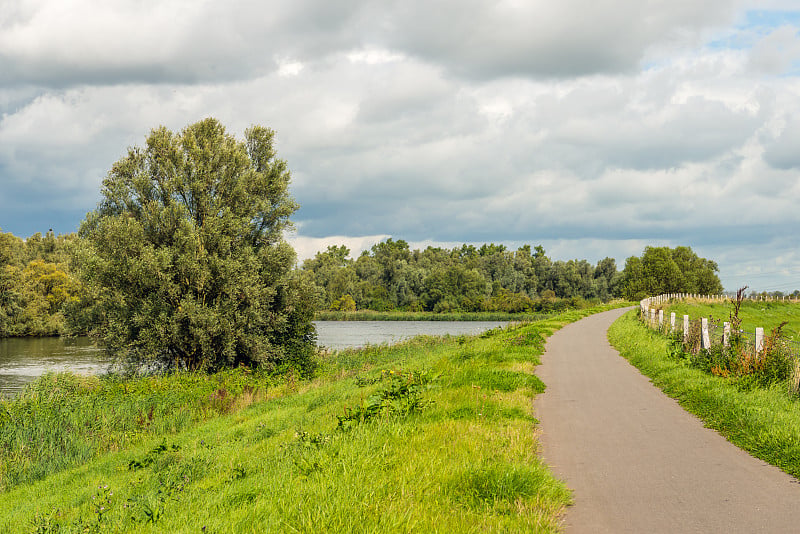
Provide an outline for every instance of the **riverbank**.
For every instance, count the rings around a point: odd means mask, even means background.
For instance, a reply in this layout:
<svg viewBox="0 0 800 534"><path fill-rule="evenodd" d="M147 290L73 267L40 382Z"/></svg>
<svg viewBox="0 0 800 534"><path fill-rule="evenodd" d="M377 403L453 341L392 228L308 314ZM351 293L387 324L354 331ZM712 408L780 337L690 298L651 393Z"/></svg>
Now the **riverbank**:
<svg viewBox="0 0 800 534"><path fill-rule="evenodd" d="M314 320L321 321L506 321L511 322L538 321L573 309L577 310L591 308L604 305L596 302L592 302L581 299L559 299L551 302L546 300L542 310L526 312L466 312L386 311L363 310L349 311L321 310L316 312ZM607 303L613 305L620 303L621 301Z"/></svg>
<svg viewBox="0 0 800 534"><path fill-rule="evenodd" d="M484 321L529 322L541 320L553 315L555 313L515 313L493 312L424 312L392 311L382 312L370 310L361 310L349 312L324 310L316 312L315 321Z"/></svg>
<svg viewBox="0 0 800 534"><path fill-rule="evenodd" d="M547 336L562 326L610 306L570 312L537 323L490 331L480 336L443 339L422 337L394 346L341 351L322 362L319 376L306 382L291 376L279 379L238 370L212 377L185 375L110 383L61 375L46 378L17 401L0 403L5 434L0 465L14 467L2 478L5 491L0 496L0 531L19 527L80 532L86 528L144 532L195 532L200 528L215 532L303 530L338 531L555 531L558 514L569 501L569 493L537 459L531 400L544 386L532 373ZM69 461L57 459L66 452L74 453ZM31 421L22 414L45 413ZM25 455L13 457L18 447Z"/></svg>

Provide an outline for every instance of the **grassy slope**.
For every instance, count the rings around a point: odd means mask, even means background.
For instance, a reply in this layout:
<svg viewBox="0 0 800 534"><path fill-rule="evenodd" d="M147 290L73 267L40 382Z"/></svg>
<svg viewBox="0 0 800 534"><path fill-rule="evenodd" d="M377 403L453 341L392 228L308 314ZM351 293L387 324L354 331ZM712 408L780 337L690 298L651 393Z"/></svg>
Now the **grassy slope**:
<svg viewBox="0 0 800 534"><path fill-rule="evenodd" d="M667 339L641 325L635 318L635 312L630 312L614 323L609 331L609 339L618 351L668 395L678 400L684 408L700 417L708 427L714 428L736 445L800 479L800 402L790 399L784 388L742 390L732 380L713 376L669 356Z"/></svg>
<svg viewBox="0 0 800 534"><path fill-rule="evenodd" d="M99 455L78 467L64 469L36 482L22 484L0 495L0 532L82 532L88 530L115 532L368 532L399 531L446 532L555 531L560 512L570 499L568 491L537 458L531 398L544 387L532 373L545 338L560 327L600 309L572 311L532 325L473 338L419 338L397 346L340 352L327 366L323 376L310 383L283 383L260 393L261 402L240 402L247 389L226 406L231 413L163 432L163 437L141 437L138 445ZM385 412L346 431L337 430L338 416L367 405L373 393L389 389L397 373L422 372L435 378L421 397L427 403L422 411L404 416ZM114 410L113 399L108 399L105 408ZM91 396L89 389L75 393Z"/></svg>

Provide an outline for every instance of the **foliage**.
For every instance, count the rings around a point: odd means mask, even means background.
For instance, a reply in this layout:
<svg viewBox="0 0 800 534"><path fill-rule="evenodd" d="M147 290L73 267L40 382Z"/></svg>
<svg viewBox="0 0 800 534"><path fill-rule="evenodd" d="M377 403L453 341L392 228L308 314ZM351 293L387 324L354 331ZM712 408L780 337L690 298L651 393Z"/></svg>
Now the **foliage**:
<svg viewBox="0 0 800 534"><path fill-rule="evenodd" d="M9 233L0 233L0 337L21 336L47 336L65 333L69 330L65 318L69 311L82 297L84 290L83 286L72 272L69 263L78 240L75 234L55 236L52 231L48 231L43 238L40 232L23 241Z"/></svg>
<svg viewBox="0 0 800 534"><path fill-rule="evenodd" d="M311 321L315 306L313 289L305 277L291 270L296 255L282 237L297 206L288 193L290 175L285 162L275 157L272 131L258 125L246 130L244 142L234 139L215 119L206 119L174 133L161 126L150 133L144 148L132 148L112 168L102 185L102 200L96 211L87 215L80 232L89 242L81 258L82 275L95 290L93 316L101 320L94 328L110 355L133 365L212 370L235 365L261 365L271 369L292 365L306 372L312 361L315 333Z"/></svg>
<svg viewBox="0 0 800 534"><path fill-rule="evenodd" d="M715 262L697 256L690 247L677 247L673 249L666 247L653 247L647 246L641 258L634 256L627 258L621 281L623 295L627 300L637 301L649 296L673 293L687 293L708 295L721 293L722 286L717 273L719 269Z"/></svg>
<svg viewBox="0 0 800 534"><path fill-rule="evenodd" d="M424 250L411 250L407 241L390 239L374 246L356 259L349 258L350 251L344 246L332 246L303 263L303 270L311 273L321 298L320 309L340 310L343 304L350 306L350 298L356 310L391 311L433 311L439 313L490 311L520 313L552 310L548 292L557 300L577 298L605 301L619 294L619 276L614 259L604 258L594 267L585 260L551 261L541 246L536 246L532 254L530 244L511 252L503 245L487 244L477 247L466 244L451 250L429 246Z"/></svg>
<svg viewBox="0 0 800 534"><path fill-rule="evenodd" d="M367 381L357 380L360 384L389 381L384 387L355 407L345 407L343 415L337 417L339 430L350 430L354 425L367 422L376 417L383 415L390 415L402 417L421 412L429 402L423 398L423 394L431 385L435 378L430 371L405 371L392 369L381 373L379 378Z"/></svg>

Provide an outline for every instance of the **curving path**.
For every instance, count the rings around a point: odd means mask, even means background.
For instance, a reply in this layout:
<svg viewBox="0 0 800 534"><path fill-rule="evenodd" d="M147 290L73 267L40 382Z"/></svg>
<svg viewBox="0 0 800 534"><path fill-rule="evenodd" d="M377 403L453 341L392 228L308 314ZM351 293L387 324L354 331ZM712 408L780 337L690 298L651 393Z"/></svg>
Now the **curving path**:
<svg viewBox="0 0 800 534"><path fill-rule="evenodd" d="M545 393L536 398L536 413L540 423L543 458L574 492L574 505L567 509L562 526L567 533L800 533L800 485L794 478L738 449L684 410L675 401L665 396L610 346L605 333L612 322L628 310L615 310L588 317L561 329L550 338L537 373L547 386Z"/></svg>

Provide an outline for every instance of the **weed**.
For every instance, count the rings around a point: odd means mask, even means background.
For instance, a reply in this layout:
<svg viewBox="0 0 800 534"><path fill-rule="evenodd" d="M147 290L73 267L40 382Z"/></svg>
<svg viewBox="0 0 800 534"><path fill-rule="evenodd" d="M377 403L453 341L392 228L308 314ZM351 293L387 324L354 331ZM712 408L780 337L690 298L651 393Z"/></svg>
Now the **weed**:
<svg viewBox="0 0 800 534"><path fill-rule="evenodd" d="M229 480L234 481L243 479L247 477L247 470L240 464L233 468Z"/></svg>
<svg viewBox="0 0 800 534"><path fill-rule="evenodd" d="M95 493L92 497L92 510L97 520L97 523L102 523L104 518L110 511L112 504L113 491L109 487L108 485L100 485Z"/></svg>
<svg viewBox="0 0 800 534"><path fill-rule="evenodd" d="M529 373L542 339L562 326L592 313L583 310L486 338L443 339L421 338L391 346L339 353L325 361L317 379L281 383L259 372L227 371L211 375L191 374L88 380L50 378L9 403L0 403L6 410L0 430L0 533L39 529L45 532L311 532L555 532L569 493L531 453L537 448L530 413L530 389L537 387ZM99 479L115 491L99 523L90 498ZM341 423L352 432L334 430L348 400L362 398L363 413ZM210 404L216 397L224 415ZM471 356L459 364L458 353ZM36 485L21 482L42 478ZM48 516L41 511L62 510Z"/></svg>
<svg viewBox="0 0 800 534"><path fill-rule="evenodd" d="M314 473L321 472L328 466L337 453L329 454L324 447L330 442L331 436L324 434L310 434L299 429L296 434L297 440L292 448L292 462L302 476L309 476Z"/></svg>
<svg viewBox="0 0 800 534"><path fill-rule="evenodd" d="M228 393L226 389L220 388L210 395L209 396L209 402L212 408L221 414L229 413L234 400Z"/></svg>
<svg viewBox="0 0 800 534"><path fill-rule="evenodd" d="M161 444L152 449L140 460L135 459L130 461L128 465L128 470L134 470L148 467L155 462L158 457L169 450L178 451L180 447L174 444L168 447L164 441Z"/></svg>
<svg viewBox="0 0 800 534"><path fill-rule="evenodd" d="M388 384L355 408L345 407L344 414L338 417L338 430L348 430L358 424L366 422L382 414L388 414L403 417L420 412L431 402L423 398L423 392L430 388L431 383L436 377L430 371L412 372L395 371L391 370L382 375L381 381L388 377Z"/></svg>
<svg viewBox="0 0 800 534"><path fill-rule="evenodd" d="M544 347L545 340L540 331L529 331L509 339L509 343L514 346L534 347L535 349L542 350Z"/></svg>
<svg viewBox="0 0 800 534"><path fill-rule="evenodd" d="M57 519L59 511L55 511L49 514L39 513L35 513L30 523L31 528L30 532L33 534L54 534L62 532L62 525Z"/></svg>

